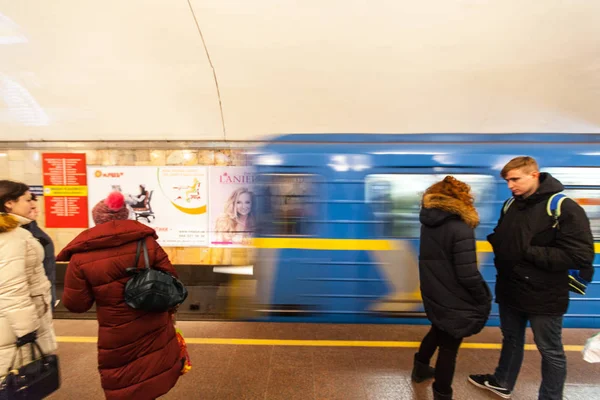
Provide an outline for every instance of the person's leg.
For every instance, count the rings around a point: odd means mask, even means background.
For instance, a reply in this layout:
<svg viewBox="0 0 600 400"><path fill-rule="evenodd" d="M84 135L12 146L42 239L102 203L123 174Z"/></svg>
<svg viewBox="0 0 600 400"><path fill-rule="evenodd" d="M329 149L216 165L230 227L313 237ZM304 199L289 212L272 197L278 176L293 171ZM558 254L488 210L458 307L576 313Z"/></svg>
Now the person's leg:
<svg viewBox="0 0 600 400"><path fill-rule="evenodd" d="M562 341L562 330L563 316L552 316L532 315L530 319L536 345L542 356L542 362L541 366L542 380L539 391L539 399L547 400L562 399L567 372L567 362Z"/></svg>
<svg viewBox="0 0 600 400"><path fill-rule="evenodd" d="M453 392L452 388L452 384L455 371L456 359L462 338L455 338L445 332L438 330L437 332L439 347L439 351L435 369L435 381L433 385L434 392L450 398Z"/></svg>
<svg viewBox="0 0 600 400"><path fill-rule="evenodd" d="M468 381L478 387L489 390L501 397L506 398L510 398L516 382L522 364L524 353L525 334L528 316L526 314L510 308L500 305L499 309L501 330L503 337L502 347L499 362L494 374L470 375Z"/></svg>
<svg viewBox="0 0 600 400"><path fill-rule="evenodd" d="M502 387L512 392L516 383L521 367L524 355L525 335L528 317L525 313L506 307L500 306L500 320L503 339L499 363L494 374L498 384Z"/></svg>
<svg viewBox="0 0 600 400"><path fill-rule="evenodd" d="M436 350L438 345L437 332L436 328L432 325L429 331L423 339L421 343L418 351L416 354L416 359L423 363L428 364L433 356Z"/></svg>
<svg viewBox="0 0 600 400"><path fill-rule="evenodd" d="M414 356L414 364L411 376L412 380L419 383L434 376L434 369L429 366L430 361L438 346L436 331L433 326L431 328L422 341L418 351Z"/></svg>

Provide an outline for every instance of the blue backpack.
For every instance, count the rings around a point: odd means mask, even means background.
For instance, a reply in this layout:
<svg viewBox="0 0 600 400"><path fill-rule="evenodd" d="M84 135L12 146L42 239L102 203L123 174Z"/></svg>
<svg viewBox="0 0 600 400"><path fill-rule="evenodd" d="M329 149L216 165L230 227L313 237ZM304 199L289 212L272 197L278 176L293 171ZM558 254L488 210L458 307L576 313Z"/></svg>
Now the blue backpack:
<svg viewBox="0 0 600 400"><path fill-rule="evenodd" d="M553 218L554 222L551 228L559 229L559 220L561 213L561 206L563 201L568 197L562 193L554 193L548 200L546 207L547 214ZM569 281L570 291L584 296L589 282L580 277L578 269L571 269L569 272ZM514 197L512 197L505 202L502 211L502 215L506 214L507 211L514 201Z"/></svg>
<svg viewBox="0 0 600 400"><path fill-rule="evenodd" d="M554 193L548 200L546 208L547 214L553 218L554 222L552 227L558 229L559 227L559 218L561 214L561 208L562 202L568 197L562 193ZM503 216L507 212L509 208L513 203L515 199L512 197L505 202L502 211Z"/></svg>

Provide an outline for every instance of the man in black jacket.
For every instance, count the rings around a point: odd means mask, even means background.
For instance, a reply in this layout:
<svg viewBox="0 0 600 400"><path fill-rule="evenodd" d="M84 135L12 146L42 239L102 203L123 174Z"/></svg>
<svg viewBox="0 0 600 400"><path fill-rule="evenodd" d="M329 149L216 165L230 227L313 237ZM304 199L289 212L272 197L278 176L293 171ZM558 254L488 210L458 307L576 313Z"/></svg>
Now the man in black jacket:
<svg viewBox="0 0 600 400"><path fill-rule="evenodd" d="M497 272L496 289L496 301L499 305L500 321L503 340L499 363L493 375L469 375L469 381L474 385L489 390L503 398L510 398L518 376L523 359L526 324L530 322L536 344L542 356L542 381L539 391L539 398L545 400L562 399L566 372L566 359L561 338L563 317L567 310L569 302L569 269L578 269L582 278L591 282L593 275L594 244L589 221L583 209L573 200L566 198L562 203L558 227L554 225L554 221L547 211L548 200L552 195L564 190L563 185L549 174L540 172L536 161L530 157L517 157L509 162L501 171L501 176L507 181L508 187L512 192L514 201L507 207L507 201L494 232L487 237L493 248Z"/></svg>
<svg viewBox="0 0 600 400"><path fill-rule="evenodd" d="M52 240L39 226L36 220L39 213L37 206L33 206L37 201L37 197L32 193L32 212L29 218L32 222L21 227L29 231L40 243L44 249L44 255L43 264L46 275L52 285L51 289L52 299L52 308L54 309L57 304L56 293L56 271L55 248Z"/></svg>

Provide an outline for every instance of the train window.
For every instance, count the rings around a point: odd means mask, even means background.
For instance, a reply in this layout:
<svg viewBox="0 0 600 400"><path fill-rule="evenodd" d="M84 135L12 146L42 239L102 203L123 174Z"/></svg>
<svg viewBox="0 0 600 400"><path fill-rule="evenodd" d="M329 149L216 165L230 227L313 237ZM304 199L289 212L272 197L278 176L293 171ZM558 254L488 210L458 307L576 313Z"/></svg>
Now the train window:
<svg viewBox="0 0 600 400"><path fill-rule="evenodd" d="M366 200L371 206L377 220L383 222L383 236L391 237L417 238L420 234L420 226L419 217L422 195L427 188L434 183L442 179L447 175L425 174L379 174L367 176L366 181ZM487 175L465 174L454 174L456 178L465 182L471 186L475 199L475 203L481 220L488 220L494 218L494 207L495 181L494 177Z"/></svg>
<svg viewBox="0 0 600 400"><path fill-rule="evenodd" d="M600 168L588 167L562 167L558 168L550 168L542 169L542 172L547 172L560 181L565 187L564 193L578 203L585 211L589 219L593 236L596 240L600 240Z"/></svg>
<svg viewBox="0 0 600 400"><path fill-rule="evenodd" d="M314 217L315 176L306 174L264 174L259 177L259 197L258 201L259 211L259 233L266 235L309 236L309 223Z"/></svg>
<svg viewBox="0 0 600 400"><path fill-rule="evenodd" d="M572 186L590 186L600 188L600 168L594 167L561 167L557 168L542 168L541 171L546 172L550 174L561 182L565 187Z"/></svg>

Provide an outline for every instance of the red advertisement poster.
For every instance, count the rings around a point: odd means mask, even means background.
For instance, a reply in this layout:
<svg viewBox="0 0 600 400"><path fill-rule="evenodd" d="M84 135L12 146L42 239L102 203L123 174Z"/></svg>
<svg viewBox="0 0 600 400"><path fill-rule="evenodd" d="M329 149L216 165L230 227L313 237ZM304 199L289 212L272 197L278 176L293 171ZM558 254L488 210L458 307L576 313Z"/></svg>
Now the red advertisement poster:
<svg viewBox="0 0 600 400"><path fill-rule="evenodd" d="M88 228L88 221L87 183L86 164L86 155L71 153L42 153L44 194L46 218L46 228Z"/></svg>

